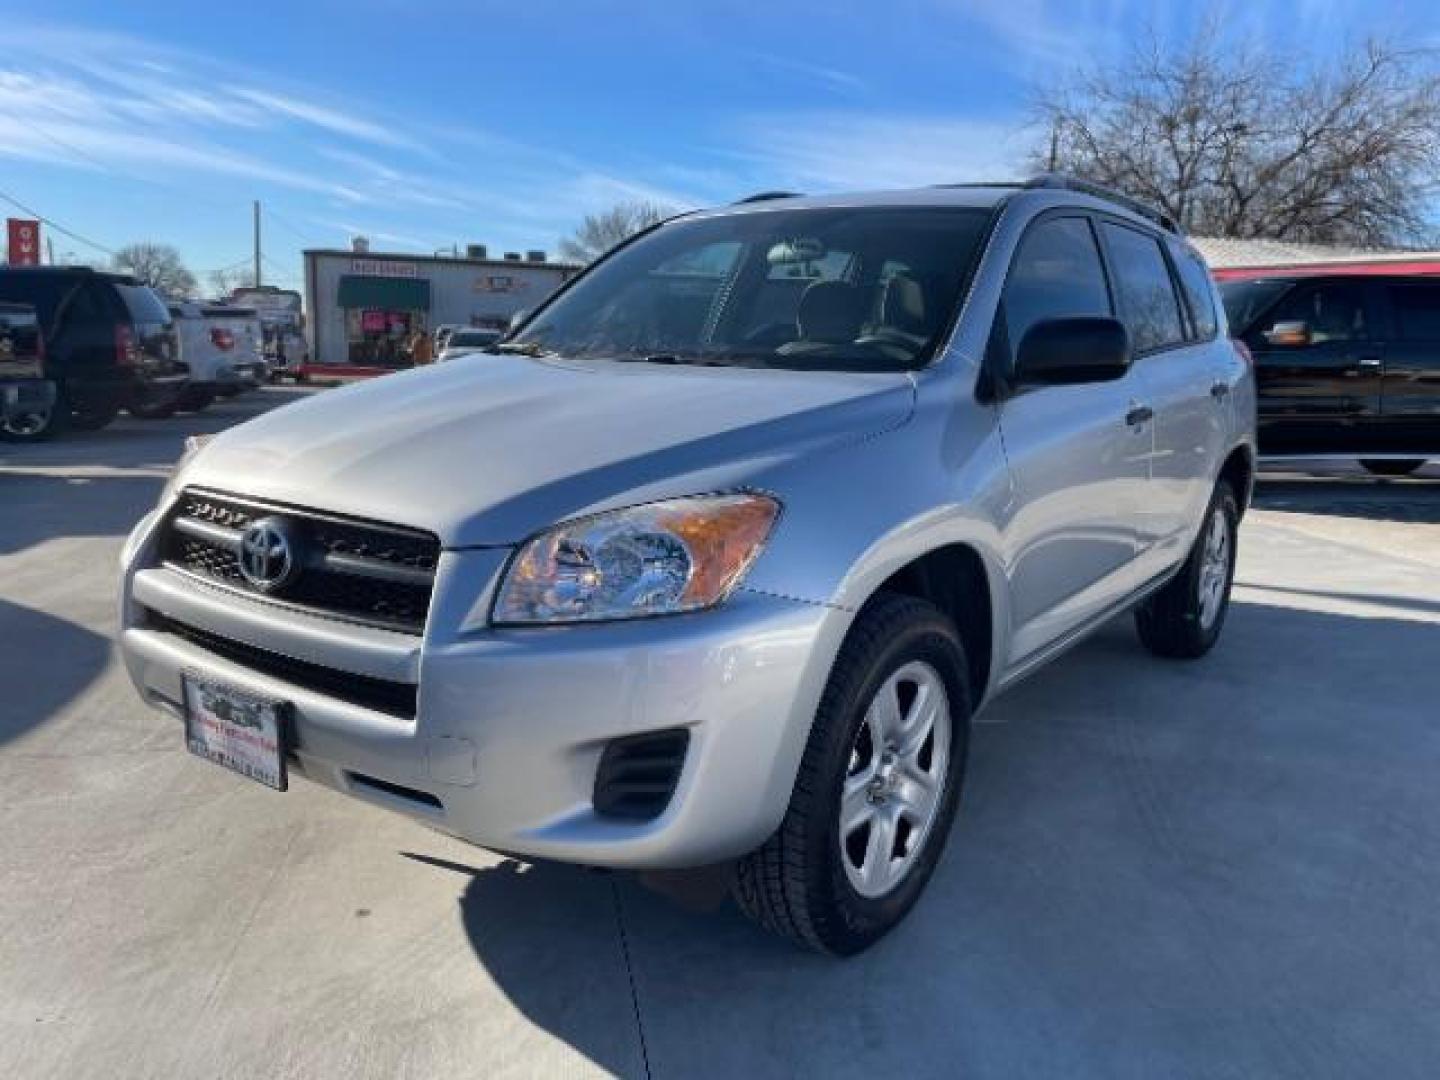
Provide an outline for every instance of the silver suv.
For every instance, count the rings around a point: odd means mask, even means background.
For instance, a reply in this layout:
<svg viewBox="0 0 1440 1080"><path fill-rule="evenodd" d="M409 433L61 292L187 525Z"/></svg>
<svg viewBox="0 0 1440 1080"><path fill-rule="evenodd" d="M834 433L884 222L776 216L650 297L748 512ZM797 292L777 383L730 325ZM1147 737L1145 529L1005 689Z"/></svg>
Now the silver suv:
<svg viewBox="0 0 1440 1080"><path fill-rule="evenodd" d="M815 198L768 196L667 221L596 262L487 355L314 396L228 431L189 454L123 551L122 643L130 675L146 700L182 720L190 750L278 789L295 773L497 851L606 867L677 868L732 862L735 898L759 922L811 948L848 955L878 939L916 902L940 855L962 791L970 721L987 702L1116 614L1133 609L1142 642L1162 657L1199 658L1221 632L1255 457L1253 375L1231 340L1203 261L1164 217L1062 178L1031 182Z"/></svg>

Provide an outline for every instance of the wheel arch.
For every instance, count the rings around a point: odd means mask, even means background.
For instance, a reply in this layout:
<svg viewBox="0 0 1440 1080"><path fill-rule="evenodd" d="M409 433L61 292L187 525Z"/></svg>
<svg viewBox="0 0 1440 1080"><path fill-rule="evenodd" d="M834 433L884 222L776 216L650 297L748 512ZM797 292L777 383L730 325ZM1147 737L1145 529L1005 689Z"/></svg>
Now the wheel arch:
<svg viewBox="0 0 1440 1080"><path fill-rule="evenodd" d="M1229 482L1235 494L1238 508L1242 519L1251 502L1254 486L1256 467L1256 460L1253 448L1247 444L1241 444L1232 449L1220 468L1217 479Z"/></svg>

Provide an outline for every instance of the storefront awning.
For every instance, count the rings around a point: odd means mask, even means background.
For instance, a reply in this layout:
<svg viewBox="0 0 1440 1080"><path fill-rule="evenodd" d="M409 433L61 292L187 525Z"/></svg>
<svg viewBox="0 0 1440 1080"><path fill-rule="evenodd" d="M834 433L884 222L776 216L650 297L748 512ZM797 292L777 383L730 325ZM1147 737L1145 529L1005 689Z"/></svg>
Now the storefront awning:
<svg viewBox="0 0 1440 1080"><path fill-rule="evenodd" d="M350 309L370 308L397 311L427 311L430 305L430 283L427 279L348 275L339 278L338 304L341 308Z"/></svg>

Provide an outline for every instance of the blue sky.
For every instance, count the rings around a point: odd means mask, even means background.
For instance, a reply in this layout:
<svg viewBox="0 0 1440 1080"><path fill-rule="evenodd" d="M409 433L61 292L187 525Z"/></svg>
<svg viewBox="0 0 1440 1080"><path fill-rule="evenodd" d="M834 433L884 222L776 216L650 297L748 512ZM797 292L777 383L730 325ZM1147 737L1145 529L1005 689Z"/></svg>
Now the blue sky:
<svg viewBox="0 0 1440 1080"><path fill-rule="evenodd" d="M493 251L554 246L585 214L636 197L683 206L711 204L763 189L833 190L1015 175L1030 136L1024 129L1033 86L1091 59L1118 55L1141 32L1173 40L1211 12L1234 41L1274 47L1279 65L1322 55L1372 33L1411 43L1440 41L1440 7L1429 0L1231 0L1213 5L1155 0L770 0L766 3L591 0L298 0L233 4L43 0L0 4L0 190L104 248L144 239L175 243L198 275L249 258L251 199L267 206L266 275L274 282L298 285L302 247L343 245L354 232L370 236L374 249L421 252L468 241L486 242ZM56 254L103 263L103 251L55 233Z"/></svg>

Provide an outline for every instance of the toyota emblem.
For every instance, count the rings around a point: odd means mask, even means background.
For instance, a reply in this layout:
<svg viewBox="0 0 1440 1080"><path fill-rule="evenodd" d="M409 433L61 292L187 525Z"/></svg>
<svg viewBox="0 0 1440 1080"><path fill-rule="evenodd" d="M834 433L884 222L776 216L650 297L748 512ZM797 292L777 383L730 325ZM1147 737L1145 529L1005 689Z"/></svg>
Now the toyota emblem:
<svg viewBox="0 0 1440 1080"><path fill-rule="evenodd" d="M293 582L299 573L301 565L293 527L282 518L267 517L255 521L246 527L241 535L238 561L241 574L250 585L263 592L275 592Z"/></svg>

